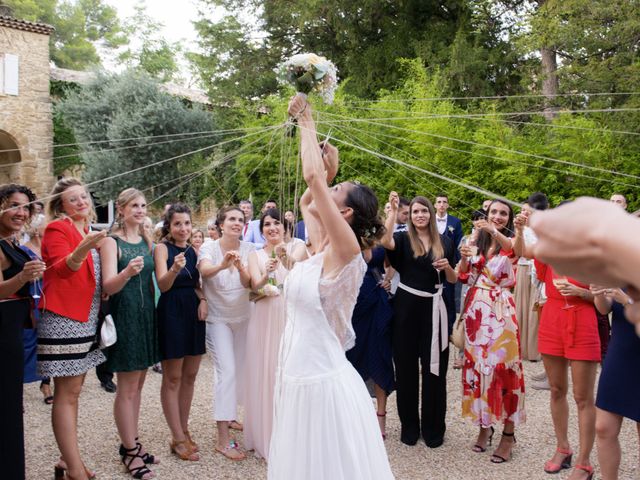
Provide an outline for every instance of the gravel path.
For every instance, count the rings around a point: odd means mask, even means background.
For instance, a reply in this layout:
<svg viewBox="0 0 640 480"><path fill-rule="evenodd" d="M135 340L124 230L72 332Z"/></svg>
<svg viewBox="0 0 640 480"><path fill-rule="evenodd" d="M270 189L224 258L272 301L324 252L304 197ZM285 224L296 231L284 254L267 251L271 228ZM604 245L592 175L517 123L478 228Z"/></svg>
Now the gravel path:
<svg viewBox="0 0 640 480"><path fill-rule="evenodd" d="M414 447L406 446L399 441L399 425L395 404L395 394L390 397L386 445L393 471L398 479L416 480L431 479L495 479L560 480L568 477L569 470L555 476L545 474L542 468L543 462L552 455L555 445L548 404L548 392L528 389L526 399L527 423L516 432L517 440L512 461L502 465L494 465L489 462L491 449L482 455L470 451L478 430L460 417L460 371L450 369L448 376L449 409L447 417L448 430L444 445L437 449L428 449L421 441ZM212 374L212 361L207 357L202 364L197 384L190 429L201 450L201 462L183 462L169 454L169 432L163 417L159 399L160 375L150 371L145 388L140 425L141 438L150 452L160 457L162 463L155 468L158 479L246 479L257 480L266 478L266 463L251 456L243 462L232 462L213 452L214 424L211 418ZM117 449L119 442L112 414L113 394L106 393L100 387L94 373L90 371L81 398L79 429L81 450L86 464L97 471L99 480L129 478L119 460ZM36 383L25 385L25 423L27 462L27 480L53 478L53 466L59 455L50 424L50 407L44 404ZM620 480L640 480L638 465L638 438L635 424L627 420L623 425L621 436L623 455ZM571 402L570 434L572 445L577 446L577 421L574 406ZM525 372L527 377L542 370L542 364L525 362ZM595 451L591 460L597 464ZM236 436L242 444L242 434Z"/></svg>

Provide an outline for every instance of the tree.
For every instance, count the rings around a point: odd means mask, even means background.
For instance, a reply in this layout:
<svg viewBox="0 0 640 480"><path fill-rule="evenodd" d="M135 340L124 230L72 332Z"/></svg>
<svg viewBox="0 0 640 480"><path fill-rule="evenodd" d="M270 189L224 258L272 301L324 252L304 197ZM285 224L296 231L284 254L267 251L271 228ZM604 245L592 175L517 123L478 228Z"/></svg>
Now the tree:
<svg viewBox="0 0 640 480"><path fill-rule="evenodd" d="M202 54L192 56L203 81L214 95L222 92L222 97L260 97L276 91L273 70L284 58L302 51L312 51L329 58L338 66L340 78L345 79L345 91L358 96L372 97L382 88L393 88L400 79L396 62L397 58L421 58L426 67L439 70L445 78L448 93L459 95L484 95L508 93L519 87L520 78L513 66L519 60L503 31L505 20L488 6L481 8L476 5L490 3L461 0L413 0L398 2L383 0L364 0L356 3L347 0L263 1L199 0L205 10L212 6L226 8L230 14L215 24L204 18L195 23L200 35Z"/></svg>
<svg viewBox="0 0 640 480"><path fill-rule="evenodd" d="M186 134L212 130L213 120L211 114L199 108L188 108L179 99L159 91L156 81L138 71L128 71L119 75L101 75L93 82L70 94L56 106L56 111L61 114L80 144L81 154L85 167L84 178L89 182L100 182L92 187L103 200L115 198L120 191L129 186L149 190L149 200L179 183L177 178L206 167L210 162L207 155L213 150L206 150L198 154L189 153L216 143L218 138L210 133L205 139L198 135L182 136ZM176 191L175 197L197 201L207 196L206 178L204 174L186 190ZM126 172L174 157L179 155L185 156L105 181L107 177Z"/></svg>
<svg viewBox="0 0 640 480"><path fill-rule="evenodd" d="M52 25L55 29L51 36L50 47L50 56L55 65L62 68L81 70L94 65L99 65L101 60L99 52L99 48L114 50L127 43L128 39L122 28L115 8L108 5L102 0L77 0L73 1L45 0L4 0L4 3L11 7L16 17L32 21L40 22Z"/></svg>
<svg viewBox="0 0 640 480"><path fill-rule="evenodd" d="M131 68L139 68L146 72L152 77L162 82L167 82L176 79L176 75L179 69L176 57L181 51L182 47L179 42L170 42L160 35L163 25L147 15L143 2L135 5L135 14L125 22L124 29L131 40L130 44L127 49L118 55L119 60ZM133 44L138 45L133 48Z"/></svg>

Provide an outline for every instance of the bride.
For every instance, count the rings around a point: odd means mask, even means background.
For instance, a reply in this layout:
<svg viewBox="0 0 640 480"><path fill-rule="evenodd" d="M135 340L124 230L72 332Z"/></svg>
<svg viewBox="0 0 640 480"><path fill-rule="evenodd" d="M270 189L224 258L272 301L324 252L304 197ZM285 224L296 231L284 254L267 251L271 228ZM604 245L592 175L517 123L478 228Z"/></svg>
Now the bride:
<svg viewBox="0 0 640 480"><path fill-rule="evenodd" d="M309 187L300 200L300 206L315 254L308 260L296 264L285 282L286 323L280 350L275 392L274 424L268 462L268 477L273 480L308 479L350 480L357 479L393 479L372 402L362 379L346 358L345 351L353 346L355 337L350 320L366 267L360 252L382 235L384 228L377 214L378 202L371 188L347 181L328 188L337 172L338 158L337 149L329 144L318 145L310 106L303 95L297 95L290 101L289 114L298 119L301 141L301 153L304 179Z"/></svg>

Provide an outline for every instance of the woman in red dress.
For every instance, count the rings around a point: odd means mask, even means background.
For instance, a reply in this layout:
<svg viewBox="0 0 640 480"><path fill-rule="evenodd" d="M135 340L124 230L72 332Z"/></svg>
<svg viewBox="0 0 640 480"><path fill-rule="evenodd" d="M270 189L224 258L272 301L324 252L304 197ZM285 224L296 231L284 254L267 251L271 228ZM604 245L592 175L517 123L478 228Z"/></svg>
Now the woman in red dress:
<svg viewBox="0 0 640 480"><path fill-rule="evenodd" d="M552 417L557 441L556 451L551 459L545 463L544 469L548 473L555 473L563 469L570 468L573 454L568 437L568 372L570 368L573 385L573 395L578 411L579 446L574 473L568 479L573 480L592 479L593 471L589 458L595 439L595 406L594 391L597 366L601 359L600 343L597 319L592 296L587 285L570 278L558 276L551 267L535 260L538 278L545 283L547 299L542 311L539 332L539 348L548 377L551 390L550 400Z"/></svg>

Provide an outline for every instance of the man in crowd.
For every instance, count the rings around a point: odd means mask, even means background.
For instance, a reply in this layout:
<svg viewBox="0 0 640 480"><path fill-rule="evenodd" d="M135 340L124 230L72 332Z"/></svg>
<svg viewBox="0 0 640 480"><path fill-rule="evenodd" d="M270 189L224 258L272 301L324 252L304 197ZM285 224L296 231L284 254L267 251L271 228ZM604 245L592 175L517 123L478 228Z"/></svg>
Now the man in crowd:
<svg viewBox="0 0 640 480"><path fill-rule="evenodd" d="M266 241L262 234L260 230L260 222L259 218L254 220L250 221L248 225L245 223L245 228L246 234L243 235L243 240L249 242L253 243L256 249L262 248ZM263 214L268 210L273 208L277 208L277 204L275 200L269 198L263 205L261 210L261 214ZM246 213L245 215L245 221L246 223Z"/></svg>
<svg viewBox="0 0 640 480"><path fill-rule="evenodd" d="M460 219L447 213L449 206L448 196L445 194L438 194L434 203L436 211L436 222L439 234L447 236L452 241L455 251L455 262L457 263L460 258L458 248L463 236L462 225ZM447 308L449 327L451 328L456 317L456 312L460 307L459 295L456 302L456 285L448 282L443 277L444 289L443 297Z"/></svg>
<svg viewBox="0 0 640 480"><path fill-rule="evenodd" d="M243 230L242 239L245 240L248 232L249 225L253 218L253 203L249 200L241 200L239 203L239 209L243 212L245 224Z"/></svg>
<svg viewBox="0 0 640 480"><path fill-rule="evenodd" d="M398 210L396 218L396 224L394 228L394 232L398 232L407 231L407 223L409 215L409 208L410 202L407 198L403 197L399 197L399 203Z"/></svg>

